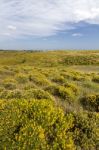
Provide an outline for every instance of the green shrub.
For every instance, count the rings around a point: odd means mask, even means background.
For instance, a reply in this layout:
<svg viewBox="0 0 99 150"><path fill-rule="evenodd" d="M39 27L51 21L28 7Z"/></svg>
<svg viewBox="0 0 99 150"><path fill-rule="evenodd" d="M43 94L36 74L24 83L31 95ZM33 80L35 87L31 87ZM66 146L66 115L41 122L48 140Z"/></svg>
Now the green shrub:
<svg viewBox="0 0 99 150"><path fill-rule="evenodd" d="M83 113L85 112L73 115L75 116L74 127L70 130L72 130L75 143L77 150L97 150L98 148L98 143L99 145L98 141L99 129L98 131L99 119L99 115L96 113L92 114L94 113Z"/></svg>
<svg viewBox="0 0 99 150"><path fill-rule="evenodd" d="M47 77L40 75L42 74L35 74L37 75L33 74L35 75L29 75L29 81L31 81L38 85L39 86L46 86L50 85L50 82L45 78Z"/></svg>
<svg viewBox="0 0 99 150"><path fill-rule="evenodd" d="M2 85L5 89L9 90L13 90L16 89L16 81L15 80L10 78L7 78L3 80Z"/></svg>
<svg viewBox="0 0 99 150"><path fill-rule="evenodd" d="M95 76L94 76L92 80L93 81L97 83L99 83L99 75Z"/></svg>
<svg viewBox="0 0 99 150"><path fill-rule="evenodd" d="M95 111L98 112L99 110L99 95L97 94L89 94L91 95L87 95L82 98L81 99L81 103L85 109L87 109L91 111Z"/></svg>
<svg viewBox="0 0 99 150"><path fill-rule="evenodd" d="M7 95L8 95L8 91L4 89L5 90L0 91L0 99L6 99Z"/></svg>
<svg viewBox="0 0 99 150"><path fill-rule="evenodd" d="M66 88L65 88L62 86L60 86L58 90L59 90L60 97L63 99L69 101L67 102L72 102L74 99L75 98L71 90L72 89Z"/></svg>
<svg viewBox="0 0 99 150"><path fill-rule="evenodd" d="M80 90L78 86L77 85L72 83L67 82L63 85L67 88L69 88L75 93L73 94L78 95Z"/></svg>
<svg viewBox="0 0 99 150"><path fill-rule="evenodd" d="M59 86L53 85L49 86L48 86L43 89L46 91L47 91L53 95L55 95L59 96L58 87Z"/></svg>
<svg viewBox="0 0 99 150"><path fill-rule="evenodd" d="M72 56L74 55L68 55L64 60L63 58L63 63L67 65L88 65L99 64L98 60L97 62L96 60L95 62L96 56L92 55L94 56L88 55L78 55ZM97 57L98 59L98 56Z"/></svg>
<svg viewBox="0 0 99 150"><path fill-rule="evenodd" d="M33 83L32 84L30 83L31 84L27 84L24 86L24 90L37 89L39 87Z"/></svg>
<svg viewBox="0 0 99 150"><path fill-rule="evenodd" d="M61 99L66 100L71 103L74 99L75 98L75 94L74 96L73 93L70 88L66 88L62 86L53 85L48 87L47 87L44 89L50 93L55 96L59 96Z"/></svg>
<svg viewBox="0 0 99 150"><path fill-rule="evenodd" d="M7 97L6 95L6 99L14 99L23 98L23 94L21 90L16 90L8 92Z"/></svg>
<svg viewBox="0 0 99 150"><path fill-rule="evenodd" d="M18 74L17 76L16 74L16 81L17 79L18 83L22 83L23 84L28 82L28 77L26 75L22 74Z"/></svg>
<svg viewBox="0 0 99 150"><path fill-rule="evenodd" d="M16 90L18 89L11 91L12 90L6 91L8 90L3 90L0 94L0 98L3 99L12 99L23 98L24 95L23 94L21 90Z"/></svg>
<svg viewBox="0 0 99 150"><path fill-rule="evenodd" d="M84 81L85 79L85 78L79 75L72 75L72 79L75 81Z"/></svg>
<svg viewBox="0 0 99 150"><path fill-rule="evenodd" d="M46 101L44 100L40 101L30 100L32 101L22 100L12 100L10 101L0 101L0 107L1 111L0 116L0 149L21 149L28 150L26 149L33 150L31 149L37 150L35 149L48 150L55 150L59 149L68 150L74 150L75 146L73 142L72 136L69 131L69 129L73 127L73 118L71 114L66 116L65 117L63 111L59 108L55 107L51 101Z"/></svg>
<svg viewBox="0 0 99 150"><path fill-rule="evenodd" d="M66 79L72 79L72 75L69 71L67 72L61 72L61 75Z"/></svg>
<svg viewBox="0 0 99 150"><path fill-rule="evenodd" d="M52 81L58 83L62 84L67 81L65 79L63 76L58 76L54 78L53 77Z"/></svg>
<svg viewBox="0 0 99 150"><path fill-rule="evenodd" d="M19 63L26 63L26 59L24 58L20 60L22 61Z"/></svg>
<svg viewBox="0 0 99 150"><path fill-rule="evenodd" d="M5 90L4 87L0 87L0 93Z"/></svg>
<svg viewBox="0 0 99 150"><path fill-rule="evenodd" d="M35 98L36 99L48 99L53 100L53 97L46 91L45 91L38 89L29 89L31 90L24 91L24 98L26 99L30 98L29 99Z"/></svg>
<svg viewBox="0 0 99 150"><path fill-rule="evenodd" d="M10 90L16 89L16 84L14 83L10 83L12 82L8 83L10 82L6 83L3 84L3 85L5 89Z"/></svg>
<svg viewBox="0 0 99 150"><path fill-rule="evenodd" d="M99 88L97 84L89 81L85 81L87 82L83 82L82 85L87 88L90 89L94 89L92 90L97 89Z"/></svg>

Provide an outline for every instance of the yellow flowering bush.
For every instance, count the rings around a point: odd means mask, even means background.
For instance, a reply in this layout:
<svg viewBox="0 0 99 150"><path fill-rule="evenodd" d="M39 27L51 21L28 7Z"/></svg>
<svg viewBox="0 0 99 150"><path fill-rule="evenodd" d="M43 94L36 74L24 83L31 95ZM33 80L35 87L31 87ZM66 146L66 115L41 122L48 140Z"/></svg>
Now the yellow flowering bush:
<svg viewBox="0 0 99 150"><path fill-rule="evenodd" d="M50 84L50 82L48 81L44 75L37 73L32 73L34 74L30 74L29 77L29 81L33 82L38 85L41 86L51 85Z"/></svg>
<svg viewBox="0 0 99 150"><path fill-rule="evenodd" d="M99 128L98 129L99 124L99 114L95 113L87 112L82 112L84 113L74 114L75 121L74 122L74 127L72 129L74 140L77 150L81 149L82 150L97 150L99 145L98 146L99 142L98 144Z"/></svg>
<svg viewBox="0 0 99 150"><path fill-rule="evenodd" d="M63 83L64 87L69 88L70 88L71 91L77 96L78 95L80 90L79 89L79 88L76 84L67 82L64 84Z"/></svg>
<svg viewBox="0 0 99 150"><path fill-rule="evenodd" d="M54 98L51 94L46 91L39 89L32 89L24 91L24 96L22 96L26 99L29 99L27 98L32 99L32 98L39 99L46 99L53 100Z"/></svg>
<svg viewBox="0 0 99 150"><path fill-rule="evenodd" d="M2 90L4 91L0 92L0 98L3 99L12 99L23 98L23 92L20 90L19 90L15 89L17 90L12 90L6 91L8 90Z"/></svg>
<svg viewBox="0 0 99 150"><path fill-rule="evenodd" d="M94 111L99 112L99 94L88 94L90 95L85 95L81 100L81 102L84 108L90 110L90 111Z"/></svg>
<svg viewBox="0 0 99 150"><path fill-rule="evenodd" d="M25 75L21 73L20 73L16 75L16 81L21 84L27 83L28 81L28 77Z"/></svg>
<svg viewBox="0 0 99 150"><path fill-rule="evenodd" d="M55 95L60 97L62 99L67 101L71 103L74 99L75 97L74 93L73 92L70 88L66 88L63 86L51 85L53 86L46 87L45 90L54 95L55 97Z"/></svg>
<svg viewBox="0 0 99 150"><path fill-rule="evenodd" d="M75 147L70 131L69 133L69 129L73 127L73 117L70 113L66 116L65 116L62 110L62 109L55 107L53 102L48 100L37 101L35 100L12 100L8 101L0 101L2 104L0 110L0 149L21 149L28 150L26 149L33 150L42 149L54 150L61 149L65 150L66 149L68 150L75 149Z"/></svg>

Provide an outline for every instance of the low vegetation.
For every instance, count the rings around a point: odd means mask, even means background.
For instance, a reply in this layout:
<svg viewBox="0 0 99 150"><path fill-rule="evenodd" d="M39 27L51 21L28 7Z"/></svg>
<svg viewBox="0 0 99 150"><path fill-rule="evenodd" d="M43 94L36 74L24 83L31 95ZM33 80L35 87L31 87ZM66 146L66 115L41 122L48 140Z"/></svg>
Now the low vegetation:
<svg viewBox="0 0 99 150"><path fill-rule="evenodd" d="M99 128L98 129L99 121L99 58L99 51L51 51L45 52L19 51L21 52L13 51L0 51L0 150L98 150L99 146L98 142Z"/></svg>

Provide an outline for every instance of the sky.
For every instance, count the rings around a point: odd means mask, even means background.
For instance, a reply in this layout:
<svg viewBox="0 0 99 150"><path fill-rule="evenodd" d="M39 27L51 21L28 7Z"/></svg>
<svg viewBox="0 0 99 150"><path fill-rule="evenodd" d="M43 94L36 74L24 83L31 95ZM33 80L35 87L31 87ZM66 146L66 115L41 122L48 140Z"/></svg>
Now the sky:
<svg viewBox="0 0 99 150"><path fill-rule="evenodd" d="M29 49L33 50L54 49L99 49L99 0L0 0L0 49Z"/></svg>

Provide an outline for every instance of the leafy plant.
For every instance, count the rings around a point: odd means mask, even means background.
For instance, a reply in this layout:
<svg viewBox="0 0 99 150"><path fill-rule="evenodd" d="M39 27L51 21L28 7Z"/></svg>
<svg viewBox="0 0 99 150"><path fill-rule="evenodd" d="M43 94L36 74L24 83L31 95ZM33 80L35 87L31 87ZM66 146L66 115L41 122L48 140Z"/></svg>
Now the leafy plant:
<svg viewBox="0 0 99 150"><path fill-rule="evenodd" d="M24 149L26 150L27 148L32 149L48 149L48 150L52 149L54 150L61 149L65 150L66 149L71 150L75 149L75 145L74 145L72 137L68 131L73 125L73 118L71 114L65 117L63 111L59 108L55 107L52 102L41 100L43 101L37 101L33 100L29 101L25 100L19 101L21 100L13 100L11 101L6 102L2 103L0 100L1 104L1 108L0 119L1 117L0 126L0 149L6 148L9 149Z"/></svg>

